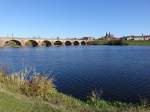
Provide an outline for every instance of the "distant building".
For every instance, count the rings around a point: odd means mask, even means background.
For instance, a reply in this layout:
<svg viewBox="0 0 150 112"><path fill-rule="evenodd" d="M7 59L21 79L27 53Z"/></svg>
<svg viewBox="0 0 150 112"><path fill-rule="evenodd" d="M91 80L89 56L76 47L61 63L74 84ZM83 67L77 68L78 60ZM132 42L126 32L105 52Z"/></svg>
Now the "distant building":
<svg viewBox="0 0 150 112"><path fill-rule="evenodd" d="M144 35L143 34L140 36L136 36L134 35L123 37L127 40L150 40L150 35Z"/></svg>
<svg viewBox="0 0 150 112"><path fill-rule="evenodd" d="M102 39L109 40L116 39L113 34L112 35L109 31L109 33L106 33L106 35L99 39L101 39L104 40Z"/></svg>

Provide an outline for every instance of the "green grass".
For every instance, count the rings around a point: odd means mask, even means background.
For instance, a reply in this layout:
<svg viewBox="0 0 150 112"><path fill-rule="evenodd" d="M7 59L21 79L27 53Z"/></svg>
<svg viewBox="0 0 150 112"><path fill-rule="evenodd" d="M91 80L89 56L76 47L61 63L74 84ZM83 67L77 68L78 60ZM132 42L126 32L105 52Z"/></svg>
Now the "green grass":
<svg viewBox="0 0 150 112"><path fill-rule="evenodd" d="M113 42L106 40L94 40L96 41L92 41L91 44L91 45L125 45L138 46L150 46L150 41L145 41L139 40L141 41L129 40L122 40L122 43L120 44L116 44L115 40L114 42L112 41ZM93 43L94 44L92 44L92 43Z"/></svg>
<svg viewBox="0 0 150 112"><path fill-rule="evenodd" d="M114 103L100 99L97 95L93 92L91 97L86 101L82 101L74 98L70 96L65 95L57 91L52 81L38 74L37 75L32 77L31 80L27 80L23 78L26 76L21 77L19 74L18 76L14 75L8 76L5 72L1 71L0 72L0 112L150 112L149 104L148 106L147 104L141 105L137 105L129 104L118 102L114 102Z"/></svg>
<svg viewBox="0 0 150 112"><path fill-rule="evenodd" d="M97 40L94 42L98 45L106 45L107 41L108 40Z"/></svg>
<svg viewBox="0 0 150 112"><path fill-rule="evenodd" d="M104 39L102 40L96 40L94 41L95 45L126 45L126 43L120 39L116 39L108 40Z"/></svg>
<svg viewBox="0 0 150 112"><path fill-rule="evenodd" d="M135 45L146 46L150 46L150 41L141 41L129 40L124 40L125 43L127 43L127 45Z"/></svg>
<svg viewBox="0 0 150 112"><path fill-rule="evenodd" d="M44 102L44 101L32 98L33 99L25 97L18 94L17 93L17 97L16 94L12 95L14 94L10 94L5 92L0 92L0 112L63 112L67 111L63 108L59 107L59 108Z"/></svg>

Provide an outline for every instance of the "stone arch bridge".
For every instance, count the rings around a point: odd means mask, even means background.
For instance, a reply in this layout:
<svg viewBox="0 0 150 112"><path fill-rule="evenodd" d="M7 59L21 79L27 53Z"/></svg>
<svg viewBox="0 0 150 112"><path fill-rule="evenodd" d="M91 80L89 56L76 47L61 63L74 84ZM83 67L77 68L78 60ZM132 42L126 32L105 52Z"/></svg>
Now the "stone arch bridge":
<svg viewBox="0 0 150 112"><path fill-rule="evenodd" d="M89 40L80 40L64 39L50 39L38 38L40 39L36 38L0 38L0 47L5 47L9 45L7 44L13 43L17 45L18 46L23 47L27 47L29 44L29 42L31 46L34 47L41 47L43 46L48 47L54 45L59 46L64 45L68 46L73 45L77 46L78 45L86 45L88 41Z"/></svg>

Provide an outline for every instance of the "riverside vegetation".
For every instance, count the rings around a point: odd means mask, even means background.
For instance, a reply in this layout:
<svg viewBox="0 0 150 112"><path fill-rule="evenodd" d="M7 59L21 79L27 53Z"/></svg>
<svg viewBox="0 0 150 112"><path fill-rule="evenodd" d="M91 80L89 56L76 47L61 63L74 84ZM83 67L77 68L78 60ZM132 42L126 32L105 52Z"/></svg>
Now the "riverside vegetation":
<svg viewBox="0 0 150 112"><path fill-rule="evenodd" d="M98 40L92 41L87 44L91 45L128 45L126 42L121 39L112 39L110 40L105 39L101 40Z"/></svg>
<svg viewBox="0 0 150 112"><path fill-rule="evenodd" d="M100 99L95 92L92 92L92 96L86 101L82 101L74 98L70 96L65 95L57 91L54 84L53 85L53 80L47 77L37 73L33 73L31 78L30 76L29 78L27 71L22 72L15 74L8 75L4 70L0 70L0 112L150 112L150 109L148 104L143 103L140 105L129 104L118 102L110 102Z"/></svg>
<svg viewBox="0 0 150 112"><path fill-rule="evenodd" d="M150 46L150 41L138 40L130 40L116 39L108 40L105 39L101 40L97 40L89 42L90 45L124 45L137 46L135 45L140 46Z"/></svg>

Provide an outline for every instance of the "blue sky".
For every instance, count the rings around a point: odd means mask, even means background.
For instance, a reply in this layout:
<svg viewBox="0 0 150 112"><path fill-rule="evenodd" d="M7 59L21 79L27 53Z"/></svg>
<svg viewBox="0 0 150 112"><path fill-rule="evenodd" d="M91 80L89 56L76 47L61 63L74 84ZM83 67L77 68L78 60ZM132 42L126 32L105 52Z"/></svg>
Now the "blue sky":
<svg viewBox="0 0 150 112"><path fill-rule="evenodd" d="M50 37L54 37L54 38L58 36L63 38L70 37L74 37L91 36L98 37L105 34L105 32L112 32L113 34L118 36L134 34L138 34L138 35L142 33L146 34L150 34L150 0L0 0L0 36L4 36L14 34L14 36L27 36L31 37L33 36Z"/></svg>

